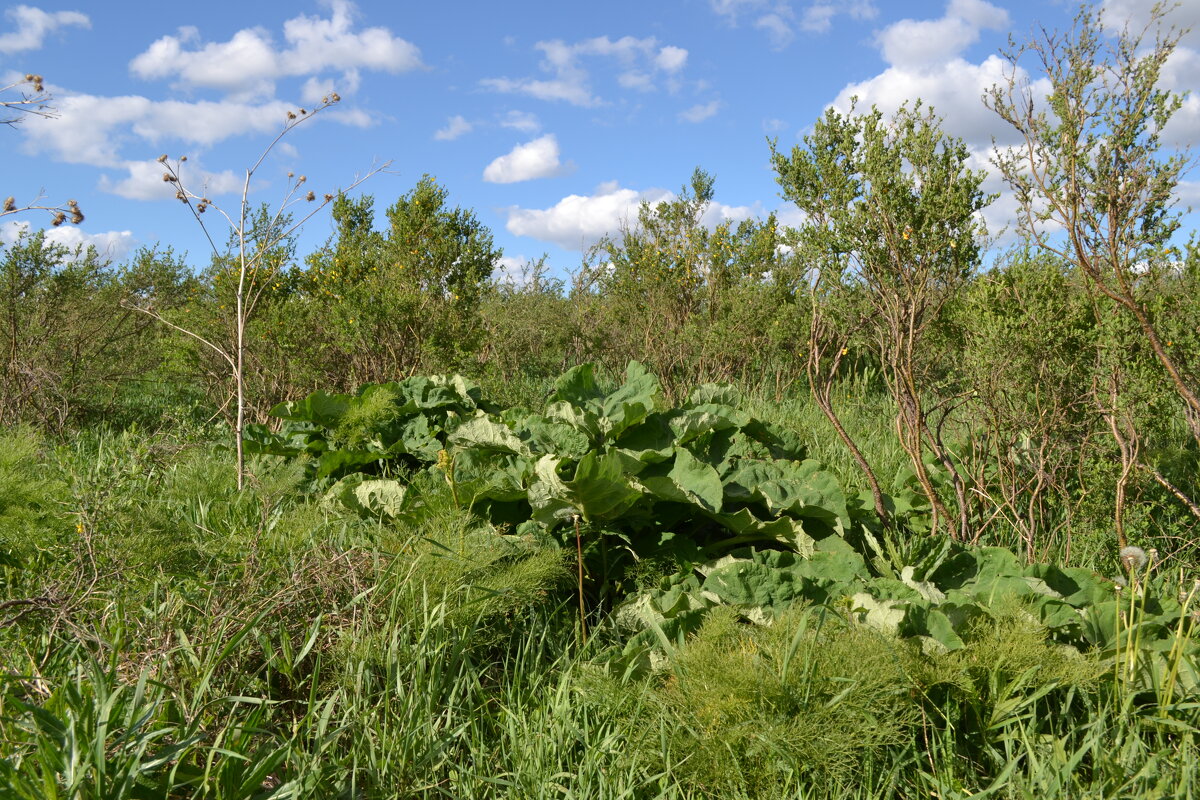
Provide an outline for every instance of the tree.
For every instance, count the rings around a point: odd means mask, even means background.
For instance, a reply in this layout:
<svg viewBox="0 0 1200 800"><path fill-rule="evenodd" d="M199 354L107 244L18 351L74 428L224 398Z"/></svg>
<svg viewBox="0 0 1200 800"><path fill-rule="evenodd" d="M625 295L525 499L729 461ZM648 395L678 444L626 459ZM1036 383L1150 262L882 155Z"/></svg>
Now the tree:
<svg viewBox="0 0 1200 800"><path fill-rule="evenodd" d="M809 369L815 399L866 474L880 515L887 518L878 480L834 413L827 389L851 340L877 356L898 409L897 432L918 481L934 509L933 530L951 514L936 490L923 455L931 452L950 476L957 503L957 524L949 529L958 538L967 538L968 516L965 485L932 414L944 420L956 398L942 397L931 407L928 399L937 389L939 360L934 348L926 347L930 335L943 320L943 309L969 279L978 264L983 229L977 213L993 199L980 189L985 174L967 168L970 155L963 141L944 135L937 117L919 105L902 107L887 121L877 109L859 115L853 106L846 115L831 108L789 157L773 148L773 163L784 195L807 215L793 236L800 259L811 264L812 310Z"/></svg>
<svg viewBox="0 0 1200 800"><path fill-rule="evenodd" d="M1034 245L1071 263L1086 279L1099 319L1108 315L1107 304L1133 321L1150 355L1178 398L1183 420L1194 441L1200 446L1200 374L1195 353L1171 346L1171 337L1163 333L1170 321L1154 308L1164 280L1170 281L1183 259L1173 240L1181 225L1175 189L1195 162L1185 151L1172 150L1162 139L1164 128L1182 105L1182 97L1159 86L1164 66L1175 51L1184 32L1167 25L1170 6L1156 4L1144 29L1123 28L1113 37L1106 36L1103 15L1088 6L1082 7L1067 35L1042 29L1036 37L1004 53L1010 64L1006 80L986 93L984 102L1020 135L1019 146L997 149L994 162L1019 201L1019 229ZM1151 465L1138 461L1140 433L1122 410L1122 387L1128 384L1126 358L1106 358L1106 374L1097 377L1094 403L1107 421L1125 466L1119 484L1116 523L1121 544L1125 545L1121 512L1126 484L1135 466L1145 469L1196 513L1198 506ZM1051 90L1042 98L1023 74L1020 62L1031 58L1047 77Z"/></svg>
<svg viewBox="0 0 1200 800"><path fill-rule="evenodd" d="M239 204L229 211L184 183L183 165L187 160L185 155L173 163L165 153L157 160L164 165L163 181L177 187L176 199L186 205L202 228L218 260L227 256L216 244L203 215L211 208L226 222L229 230L235 278L232 343L228 345L168 320L154 308L152 298L130 298L128 306L158 319L176 331L192 338L211 350L228 365L234 384L235 415L234 426L238 489L243 488L246 475L243 434L246 414L246 380L245 371L247 327L259 301L285 264L277 256L282 245L305 223L334 200L334 194L326 193L320 200L312 189L305 191L306 177L289 172L286 193L274 214L264 208L257 214L249 199L250 181L279 141L298 126L339 101L340 97L333 92L312 110L289 111L282 129L246 171ZM354 180L347 190L352 189L389 165L387 161ZM316 204L297 220L290 210L300 203Z"/></svg>

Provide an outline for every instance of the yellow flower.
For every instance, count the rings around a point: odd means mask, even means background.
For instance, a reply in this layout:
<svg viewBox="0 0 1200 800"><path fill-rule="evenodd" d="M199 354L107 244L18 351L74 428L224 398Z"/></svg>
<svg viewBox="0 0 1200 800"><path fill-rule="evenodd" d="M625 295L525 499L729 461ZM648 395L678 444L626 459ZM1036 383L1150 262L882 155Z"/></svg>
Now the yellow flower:
<svg viewBox="0 0 1200 800"><path fill-rule="evenodd" d="M843 348L841 351L841 355L844 356L848 354L848 348Z"/></svg>
<svg viewBox="0 0 1200 800"><path fill-rule="evenodd" d="M903 233L903 237L906 241L910 239L911 229L906 227L906 228Z"/></svg>
<svg viewBox="0 0 1200 800"><path fill-rule="evenodd" d="M78 522L76 526L77 533L79 534L83 534L84 530L84 526L82 522Z"/></svg>

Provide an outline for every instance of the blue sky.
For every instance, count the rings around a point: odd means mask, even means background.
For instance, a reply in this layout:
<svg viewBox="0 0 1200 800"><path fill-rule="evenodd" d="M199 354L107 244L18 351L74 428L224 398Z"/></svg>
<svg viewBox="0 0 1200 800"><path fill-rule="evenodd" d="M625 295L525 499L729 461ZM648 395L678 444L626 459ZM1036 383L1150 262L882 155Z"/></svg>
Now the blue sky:
<svg viewBox="0 0 1200 800"><path fill-rule="evenodd" d="M717 177L710 222L778 212L785 222L797 213L781 200L768 163L768 136L790 148L830 104L845 107L852 93L887 110L919 95L934 106L986 167L991 140L1011 138L978 97L1002 76L997 52L1011 33L1023 39L1035 24L1066 29L1077 7L1070 3L967 0L663 0L659 2L386 2L335 0L182 3L52 2L6 5L0 0L0 78L6 86L29 72L43 75L59 115L0 129L5 194L27 204L42 190L50 203L76 198L87 217L82 226L54 231L66 244L88 242L118 261L140 246L172 245L200 264L209 256L203 235L160 177L159 154L188 155L185 178L223 207L235 208L244 172L280 128L288 108L308 107L333 90L343 101L289 134L255 176L252 200L275 203L282 197L288 171L304 174L318 195L331 192L386 160L391 166L362 187L382 210L428 172L449 190L451 203L473 209L504 250L508 271L545 253L556 273L575 269L585 248L635 215L638 201L669 197L699 165ZM1166 80L1180 90L1200 85L1200 34L1192 32L1171 64ZM1176 143L1200 139L1200 98L1192 96L1169 132ZM1100 0L1112 22L1144 19L1150 0ZM319 245L332 229L325 212L307 224L301 250ZM1200 0L1186 0L1176 13L1179 24L1200 27ZM987 213L993 231L1010 221L1012 203L1003 198ZM1196 181L1180 190L1183 202L1200 205ZM18 219L0 222L0 237L11 239ZM27 214L22 220L40 227L45 219Z"/></svg>

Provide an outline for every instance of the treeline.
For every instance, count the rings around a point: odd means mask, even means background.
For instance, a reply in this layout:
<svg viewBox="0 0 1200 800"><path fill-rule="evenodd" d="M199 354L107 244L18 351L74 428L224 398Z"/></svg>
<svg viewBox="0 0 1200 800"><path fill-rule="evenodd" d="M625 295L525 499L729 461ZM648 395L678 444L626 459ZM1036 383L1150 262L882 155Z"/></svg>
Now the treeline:
<svg viewBox="0 0 1200 800"><path fill-rule="evenodd" d="M341 391L420 373L461 372L475 376L501 402L534 402L549 380L574 364L593 361L616 373L635 358L660 377L670 399L700 382L738 382L775 401L806 397L853 459L856 480L886 526L898 487L915 488L928 504L931 531L1018 546L1030 557L1068 553L1075 542L1101 547L1147 542L1190 557L1200 513L1200 250L1185 239L1175 193L1187 163L1186 153L1165 148L1159 135L1183 101L1157 80L1181 33L1171 30L1153 40L1126 30L1106 52L1100 20L1085 6L1070 39L1033 40L1011 55L1013 79L984 98L1024 144L997 150L994 163L1017 205L1016 243L1000 255L979 222L992 200L967 145L943 132L938 118L918 102L886 118L877 110L829 111L790 153L771 148L781 193L805 213L797 228L782 228L774 217L708 226L703 221L714 196L714 178L698 168L676 199L640 207L637 223L597 244L567 280L536 262L519 281L493 278L502 253L472 211L451 205L446 188L427 176L377 217L372 197L339 196L331 203L335 234L315 252L298 254L288 214L261 207L198 274L170 250L144 250L121 268L49 245L38 233L3 250L0 420L61 431L98 421L153 423L167 415L229 419L239 439L244 420L263 420L271 405L318 390ZM1022 56L1040 57L1053 87L1046 114L1016 77ZM890 443L845 419L848 385L884 424ZM883 473L879 454L889 446L903 450L906 467L897 475Z"/></svg>

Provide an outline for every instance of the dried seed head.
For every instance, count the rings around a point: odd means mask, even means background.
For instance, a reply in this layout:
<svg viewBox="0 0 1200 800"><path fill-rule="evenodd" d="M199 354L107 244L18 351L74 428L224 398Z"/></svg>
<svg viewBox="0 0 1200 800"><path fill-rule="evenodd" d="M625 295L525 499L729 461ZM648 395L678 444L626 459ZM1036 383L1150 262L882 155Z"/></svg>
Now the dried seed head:
<svg viewBox="0 0 1200 800"><path fill-rule="evenodd" d="M307 112L304 108L300 108L299 111L301 115L303 115L307 114Z"/></svg>
<svg viewBox="0 0 1200 800"><path fill-rule="evenodd" d="M329 103L329 96L324 96L321 101L322 105L328 105Z"/></svg>
<svg viewBox="0 0 1200 800"><path fill-rule="evenodd" d="M324 195L324 200L325 202L329 202L333 200L334 196L328 193Z"/></svg>
<svg viewBox="0 0 1200 800"><path fill-rule="evenodd" d="M33 74L26 74L25 77L25 81L29 82L33 82L35 77Z"/></svg>
<svg viewBox="0 0 1200 800"><path fill-rule="evenodd" d="M315 199L315 194L314 192L310 190L307 194L306 196L306 200L310 202L314 201Z"/></svg>
<svg viewBox="0 0 1200 800"><path fill-rule="evenodd" d="M300 175L297 182L298 184L302 184L307 181L306 180L306 176L304 175Z"/></svg>
<svg viewBox="0 0 1200 800"><path fill-rule="evenodd" d="M171 182L172 180L172 176L168 173L163 173L162 177L162 181L165 182Z"/></svg>
<svg viewBox="0 0 1200 800"><path fill-rule="evenodd" d="M1119 552L1119 558L1122 565L1127 571L1132 571L1140 569L1145 566L1147 559L1147 554L1142 548L1134 546L1129 546L1122 548Z"/></svg>
<svg viewBox="0 0 1200 800"><path fill-rule="evenodd" d="M84 221L84 216L80 210L77 207L73 209L73 211L71 218L71 222L76 225L78 225Z"/></svg>
<svg viewBox="0 0 1200 800"><path fill-rule="evenodd" d="M295 113L291 111L288 111L287 115L287 119L290 120L294 120L297 118Z"/></svg>
<svg viewBox="0 0 1200 800"><path fill-rule="evenodd" d="M341 98L337 92L333 92L330 96L334 103L340 102Z"/></svg>
<svg viewBox="0 0 1200 800"><path fill-rule="evenodd" d="M78 205L77 201L73 199L68 199L67 204L68 207L72 208L76 208Z"/></svg>
<svg viewBox="0 0 1200 800"><path fill-rule="evenodd" d="M52 221L52 225L56 227L60 226L65 220L65 214L62 212L57 212L54 216Z"/></svg>
<svg viewBox="0 0 1200 800"><path fill-rule="evenodd" d="M293 172L289 170L287 174L287 177L290 179L294 177L294 172Z"/></svg>
<svg viewBox="0 0 1200 800"><path fill-rule="evenodd" d="M189 158L185 155L180 157L180 161L182 162L186 162L188 159Z"/></svg>
<svg viewBox="0 0 1200 800"><path fill-rule="evenodd" d="M158 157L157 162L160 163L164 163L168 160L168 156L167 154L163 154Z"/></svg>
<svg viewBox="0 0 1200 800"><path fill-rule="evenodd" d="M176 195L176 199L186 203L187 199L186 196L182 190L179 190Z"/></svg>
<svg viewBox="0 0 1200 800"><path fill-rule="evenodd" d="M4 212L11 212L16 210L15 199L13 196L9 196L5 201L4 206Z"/></svg>

